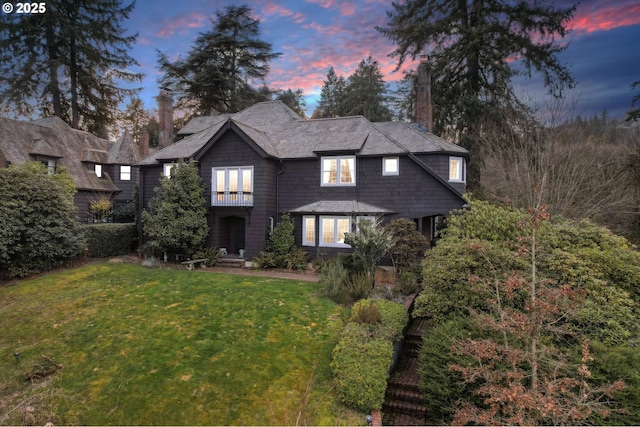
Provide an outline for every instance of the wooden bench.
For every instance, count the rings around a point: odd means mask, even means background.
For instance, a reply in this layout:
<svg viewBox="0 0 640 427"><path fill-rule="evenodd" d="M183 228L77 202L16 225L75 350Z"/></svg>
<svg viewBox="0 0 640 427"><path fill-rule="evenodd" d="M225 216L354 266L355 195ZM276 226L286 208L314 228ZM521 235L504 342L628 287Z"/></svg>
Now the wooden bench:
<svg viewBox="0 0 640 427"><path fill-rule="evenodd" d="M182 262L181 264L185 265L188 270L192 270L194 269L194 265L199 264L201 264L203 268L205 265L205 263L209 261L208 259L194 259L196 260L191 260Z"/></svg>

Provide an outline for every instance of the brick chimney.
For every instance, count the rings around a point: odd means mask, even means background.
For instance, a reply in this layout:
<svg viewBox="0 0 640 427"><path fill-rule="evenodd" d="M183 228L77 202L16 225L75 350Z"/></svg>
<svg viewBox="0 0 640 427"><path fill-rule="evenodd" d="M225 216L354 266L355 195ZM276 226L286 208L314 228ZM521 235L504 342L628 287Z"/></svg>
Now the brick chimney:
<svg viewBox="0 0 640 427"><path fill-rule="evenodd" d="M140 132L139 137L139 150L140 158L142 159L146 158L149 154L149 134L147 129L146 126L143 126Z"/></svg>
<svg viewBox="0 0 640 427"><path fill-rule="evenodd" d="M421 129L431 132L433 131L433 112L431 94L431 74L427 56L425 54L421 59L418 69L417 81L415 117L415 122L419 125Z"/></svg>
<svg viewBox="0 0 640 427"><path fill-rule="evenodd" d="M159 109L159 149L165 148L173 143L173 99L171 93L168 91L163 89L157 98Z"/></svg>

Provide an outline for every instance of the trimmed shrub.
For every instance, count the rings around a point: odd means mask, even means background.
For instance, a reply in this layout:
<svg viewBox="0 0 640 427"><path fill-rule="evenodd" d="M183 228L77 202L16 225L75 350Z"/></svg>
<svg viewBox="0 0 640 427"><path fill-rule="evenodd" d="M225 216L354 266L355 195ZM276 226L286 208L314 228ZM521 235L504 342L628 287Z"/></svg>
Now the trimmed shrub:
<svg viewBox="0 0 640 427"><path fill-rule="evenodd" d="M392 244L389 251L396 273L399 276L406 272L413 272L416 276L416 281L421 273L421 265L424 258L424 254L428 247L428 240L416 229L416 225L412 220L401 218L392 221L384 227L392 237Z"/></svg>
<svg viewBox="0 0 640 427"><path fill-rule="evenodd" d="M102 224L91 224L84 226L86 238L88 246L88 256L93 257L106 257L124 255L129 254L135 246L137 242L137 228L135 224L129 223L124 224L118 223L104 223Z"/></svg>
<svg viewBox="0 0 640 427"><path fill-rule="evenodd" d="M260 252L258 256L253 259L254 266L261 269L276 268L283 268L289 270L303 270L307 268L308 262L308 254L304 249L296 247L293 233L294 225L288 214L285 214L277 224L269 235L265 250Z"/></svg>
<svg viewBox="0 0 640 427"><path fill-rule="evenodd" d="M365 411L380 409L384 400L386 385L393 354L393 342L402 337L402 332L408 321L408 314L402 305L382 299L359 300L353 307L351 314L340 341L334 349L331 367L335 376L337 392L342 402L349 406Z"/></svg>
<svg viewBox="0 0 640 427"><path fill-rule="evenodd" d="M77 217L77 211L73 201L75 189L72 179L63 167L58 168L57 173L50 175L44 165L38 162L30 162L22 165L12 165L7 168L0 168L0 277L22 277L50 269L64 264L80 255L86 247Z"/></svg>
<svg viewBox="0 0 640 427"><path fill-rule="evenodd" d="M367 412L373 409L381 409L384 399L388 375L388 370L393 354L392 342L382 338L371 338L369 329L366 324L356 323L349 323L345 329L342 338L333 351L333 358L331 365L335 378L337 393L342 402L351 407Z"/></svg>
<svg viewBox="0 0 640 427"><path fill-rule="evenodd" d="M408 322L408 314L404 306L398 303L384 299L368 299L356 302L352 307L351 318L352 322L368 323L376 325L374 332L375 336L384 338L394 342L402 338L403 331ZM376 317L379 319L375 322L367 321ZM378 312L376 314L371 312Z"/></svg>

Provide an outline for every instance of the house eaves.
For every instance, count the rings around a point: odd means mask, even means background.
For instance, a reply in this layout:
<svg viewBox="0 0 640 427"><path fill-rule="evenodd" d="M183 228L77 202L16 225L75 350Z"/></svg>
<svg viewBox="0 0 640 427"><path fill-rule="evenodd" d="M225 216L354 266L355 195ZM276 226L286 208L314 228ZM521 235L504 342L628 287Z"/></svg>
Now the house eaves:
<svg viewBox="0 0 640 427"><path fill-rule="evenodd" d="M355 200L320 200L315 202L308 204L289 210L290 213L306 214L336 214L351 215L355 214L366 215L380 215L396 213L391 210Z"/></svg>

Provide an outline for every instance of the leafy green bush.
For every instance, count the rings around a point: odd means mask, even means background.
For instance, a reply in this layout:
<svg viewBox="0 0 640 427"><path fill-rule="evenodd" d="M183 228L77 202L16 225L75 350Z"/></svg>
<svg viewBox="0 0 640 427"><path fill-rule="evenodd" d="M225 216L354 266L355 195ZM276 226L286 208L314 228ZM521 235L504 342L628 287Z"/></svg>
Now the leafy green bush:
<svg viewBox="0 0 640 427"><path fill-rule="evenodd" d="M360 271L362 272L352 273L344 283L346 291L352 301L356 301L370 297L373 287L371 277L366 271Z"/></svg>
<svg viewBox="0 0 640 427"><path fill-rule="evenodd" d="M288 214L285 214L280 221L276 224L267 241L265 251L261 251L258 256L253 259L254 267L263 269L274 268L282 268L290 270L303 270L307 268L308 262L308 255L306 251L295 246L295 239L293 233L294 225Z"/></svg>
<svg viewBox="0 0 640 427"><path fill-rule="evenodd" d="M410 271L405 271L401 273L398 279L398 291L403 295L410 295L414 293L419 289L420 285L418 280L418 276L414 272Z"/></svg>
<svg viewBox="0 0 640 427"><path fill-rule="evenodd" d="M373 409L380 409L384 399L387 377L393 354L393 343L402 337L402 333L408 321L408 314L402 305L383 299L370 299L357 301L353 307L341 339L334 351L331 366L335 377L338 394L344 404L366 411Z"/></svg>
<svg viewBox="0 0 640 427"><path fill-rule="evenodd" d="M88 256L93 257L105 257L123 255L129 254L135 247L137 240L137 228L135 224L102 223L104 224L90 224L83 227L85 232L88 248Z"/></svg>
<svg viewBox="0 0 640 427"><path fill-rule="evenodd" d="M403 273L415 273L417 280L421 272L421 266L428 243L426 238L416 229L416 225L412 220L401 218L392 221L384 227L392 237L392 244L389 251L397 276L401 277Z"/></svg>
<svg viewBox="0 0 640 427"><path fill-rule="evenodd" d="M353 305L351 313L351 321L356 322L377 325L373 332L376 337L382 337L395 342L402 338L403 331L408 322L408 314L404 306L398 303L384 299L375 298L375 299L365 299L358 301ZM362 319L375 318L371 314L372 311L377 312L378 322L363 322Z"/></svg>
<svg viewBox="0 0 640 427"><path fill-rule="evenodd" d="M209 247L197 252L193 255L193 259L207 259L208 261L206 262L207 266L213 266L217 264L220 260L222 254L218 248Z"/></svg>
<svg viewBox="0 0 640 427"><path fill-rule="evenodd" d="M334 374L337 393L342 402L349 406L367 412L373 409L381 409L384 399L388 375L388 369L390 365L393 353L393 349L391 341L381 338L371 338L369 330L366 325L359 323L349 323L345 329L342 338L333 351L333 359L331 363L331 367Z"/></svg>
<svg viewBox="0 0 640 427"><path fill-rule="evenodd" d="M73 199L76 190L71 177L61 166L54 175L49 175L45 166L37 161L21 165L13 165L8 168L0 168L0 276L22 277L60 266L78 256L85 250L86 244L77 219L77 211Z"/></svg>
<svg viewBox="0 0 640 427"><path fill-rule="evenodd" d="M465 365L468 361L461 356L454 355L450 350L455 340L461 339L472 336L476 337L478 333L477 328L473 327L468 318L459 318L440 324L423 337L423 342L419 352L419 363L420 385L425 403L436 417L441 418L448 424L451 420L456 401L463 396L473 396L474 386L463 383L461 375L457 372L449 370L449 366L453 364Z"/></svg>
<svg viewBox="0 0 640 427"><path fill-rule="evenodd" d="M348 278L349 273L339 257L333 257L327 260L322 260L320 264L319 277L320 282L323 284L325 294L334 301L340 304L346 303L348 299L348 294L344 284Z"/></svg>

